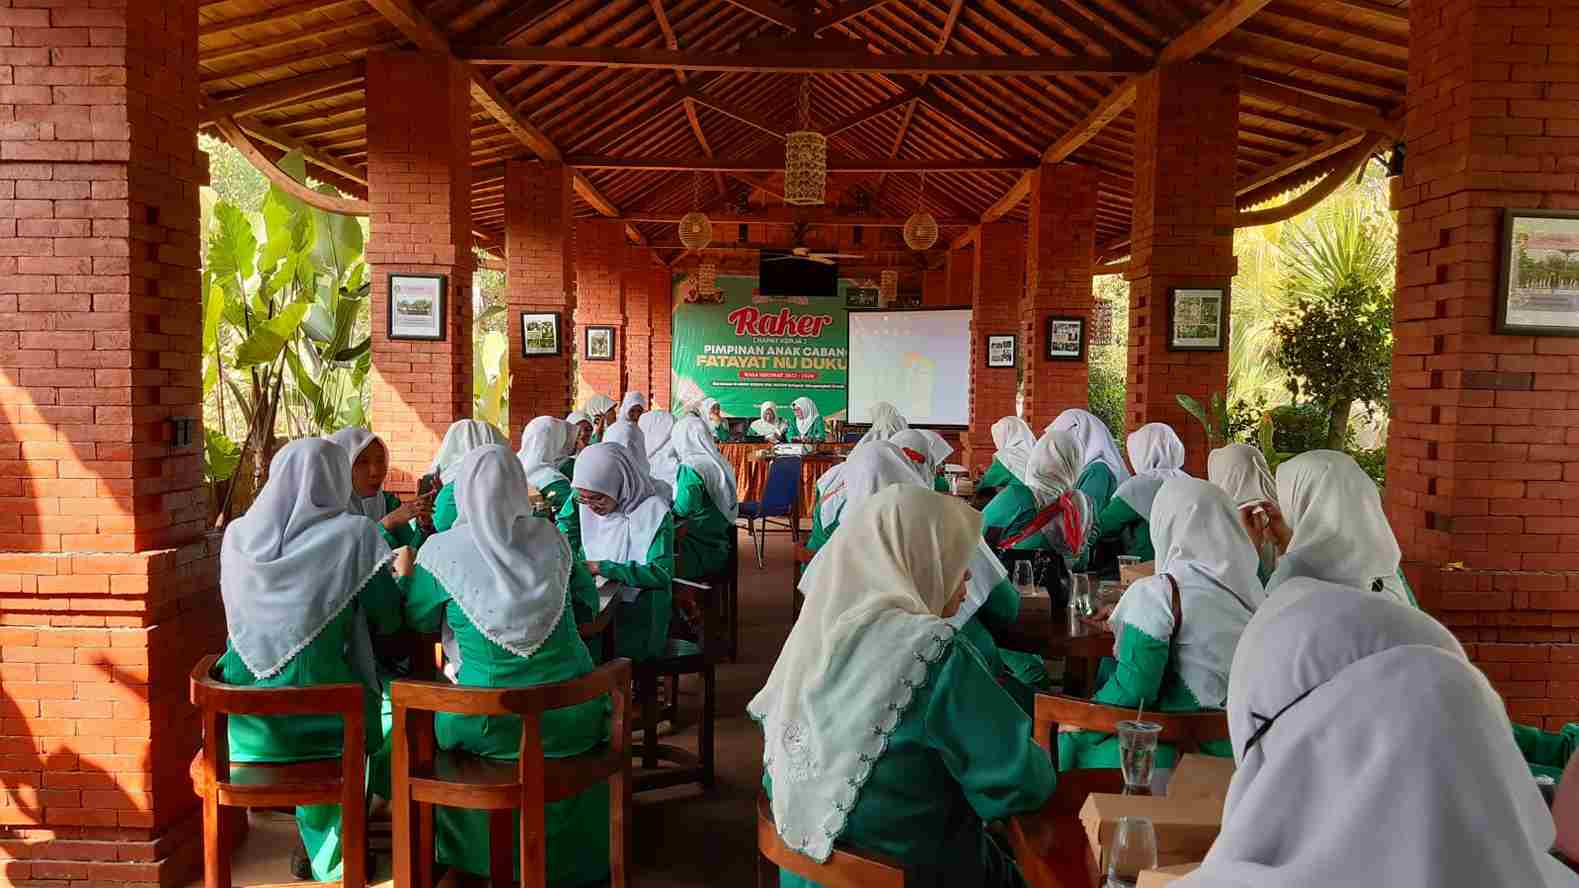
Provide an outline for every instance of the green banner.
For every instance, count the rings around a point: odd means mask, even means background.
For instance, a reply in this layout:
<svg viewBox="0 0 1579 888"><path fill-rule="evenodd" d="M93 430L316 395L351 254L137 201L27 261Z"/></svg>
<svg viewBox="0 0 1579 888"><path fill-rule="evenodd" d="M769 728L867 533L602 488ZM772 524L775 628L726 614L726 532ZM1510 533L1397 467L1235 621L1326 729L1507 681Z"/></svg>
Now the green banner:
<svg viewBox="0 0 1579 888"><path fill-rule="evenodd" d="M811 397L825 418L843 419L847 404L848 314L845 297L853 282L840 279L838 298L783 298L758 296L756 276L717 276L717 294L693 294L687 277L675 279L672 362L675 407L687 407L709 397L718 399L725 416L756 418L762 401L772 401L780 406L780 417L789 421L788 403L800 396Z"/></svg>

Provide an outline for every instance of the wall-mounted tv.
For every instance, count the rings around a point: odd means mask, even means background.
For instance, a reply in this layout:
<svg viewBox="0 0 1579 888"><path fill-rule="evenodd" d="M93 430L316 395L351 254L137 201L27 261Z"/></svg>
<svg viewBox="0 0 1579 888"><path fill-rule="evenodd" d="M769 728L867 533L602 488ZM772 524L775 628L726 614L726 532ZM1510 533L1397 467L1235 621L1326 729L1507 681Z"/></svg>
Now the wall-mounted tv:
<svg viewBox="0 0 1579 888"><path fill-rule="evenodd" d="M831 261L819 261L799 256L788 250L762 250L760 258L759 283L760 294L767 296L836 297L838 293L838 265Z"/></svg>

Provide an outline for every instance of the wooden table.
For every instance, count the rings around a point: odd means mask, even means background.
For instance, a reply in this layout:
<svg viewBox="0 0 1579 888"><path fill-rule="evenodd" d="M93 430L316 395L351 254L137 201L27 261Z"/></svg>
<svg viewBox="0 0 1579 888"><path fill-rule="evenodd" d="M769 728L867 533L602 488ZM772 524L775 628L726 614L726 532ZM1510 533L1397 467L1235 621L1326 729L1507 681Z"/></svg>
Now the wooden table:
<svg viewBox="0 0 1579 888"><path fill-rule="evenodd" d="M1102 880L1100 865L1079 816L1087 797L1093 793L1119 794L1124 791L1122 771L1113 769L1078 769L1059 774L1055 793L1040 810L1009 819L1010 847L1030 888L1091 888ZM1156 769L1152 786L1154 794L1165 795L1171 775L1170 769Z"/></svg>
<svg viewBox="0 0 1579 888"><path fill-rule="evenodd" d="M1077 696L1087 695L1095 689L1091 686L1098 664L1104 657L1113 656L1115 639L1111 633L1092 630L1086 635L1070 635L1066 609L1053 609L1051 598L1039 597L1034 599L1022 598L1019 622L1011 629L997 634L1002 647L1038 654L1047 659L1063 658L1065 662L1064 693Z"/></svg>

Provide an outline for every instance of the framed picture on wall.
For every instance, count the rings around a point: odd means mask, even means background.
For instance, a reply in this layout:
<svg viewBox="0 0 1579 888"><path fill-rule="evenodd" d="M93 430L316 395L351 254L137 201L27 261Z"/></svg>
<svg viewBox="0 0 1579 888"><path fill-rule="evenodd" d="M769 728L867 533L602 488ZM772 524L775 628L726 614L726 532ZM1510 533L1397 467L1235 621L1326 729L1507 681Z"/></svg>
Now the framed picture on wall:
<svg viewBox="0 0 1579 888"><path fill-rule="evenodd" d="M1221 289L1174 288L1169 291L1169 335L1167 346L1170 351L1221 351L1225 349L1225 301L1226 291Z"/></svg>
<svg viewBox="0 0 1579 888"><path fill-rule="evenodd" d="M1052 361L1079 361L1085 357L1086 347L1086 318L1070 316L1049 316L1046 322L1046 359Z"/></svg>
<svg viewBox="0 0 1579 888"><path fill-rule="evenodd" d="M585 337L583 353L583 359L590 361L600 361L611 362L615 360L615 327L591 325L585 328Z"/></svg>
<svg viewBox="0 0 1579 888"><path fill-rule="evenodd" d="M878 308L880 299L880 291L875 288L868 288L852 287L846 290L846 307L853 308Z"/></svg>
<svg viewBox="0 0 1579 888"><path fill-rule="evenodd" d="M1496 331L1500 333L1528 335L1579 336L1579 211L1504 209L1501 235L1502 272L1499 276Z"/></svg>
<svg viewBox="0 0 1579 888"><path fill-rule="evenodd" d="M535 313L523 312L520 316L522 339L522 357L545 356L557 356L561 353L560 324L561 313L555 312L543 312Z"/></svg>
<svg viewBox="0 0 1579 888"><path fill-rule="evenodd" d="M447 276L437 275L390 273L389 278L388 323L388 337L392 340L442 341L446 339L447 295Z"/></svg>
<svg viewBox="0 0 1579 888"><path fill-rule="evenodd" d="M986 367L991 368L1013 368L1017 366L1017 337L1013 335L988 335L987 342Z"/></svg>

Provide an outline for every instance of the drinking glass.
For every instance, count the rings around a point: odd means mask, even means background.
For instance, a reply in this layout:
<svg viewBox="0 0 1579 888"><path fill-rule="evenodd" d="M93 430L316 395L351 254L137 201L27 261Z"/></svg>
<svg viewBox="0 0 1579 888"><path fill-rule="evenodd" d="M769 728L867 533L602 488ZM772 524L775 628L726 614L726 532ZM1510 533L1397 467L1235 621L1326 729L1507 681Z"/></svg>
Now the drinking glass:
<svg viewBox="0 0 1579 888"><path fill-rule="evenodd" d="M1159 735L1162 729L1160 724L1127 719L1117 724L1121 755L1121 765L1126 793L1141 795L1150 794Z"/></svg>
<svg viewBox="0 0 1579 888"><path fill-rule="evenodd" d="M1142 559L1138 556L1128 555L1121 555L1116 558L1121 569L1126 566L1132 567L1137 566L1142 563Z"/></svg>
<svg viewBox="0 0 1579 888"><path fill-rule="evenodd" d="M1157 841L1153 825L1147 818L1126 816L1120 818L1116 826L1108 863L1106 888L1134 888L1141 873L1146 870L1156 868L1158 861Z"/></svg>
<svg viewBox="0 0 1579 888"><path fill-rule="evenodd" d="M1022 597L1034 597L1037 593L1035 577L1035 565L1029 560L1020 560L1013 563L1013 582Z"/></svg>

